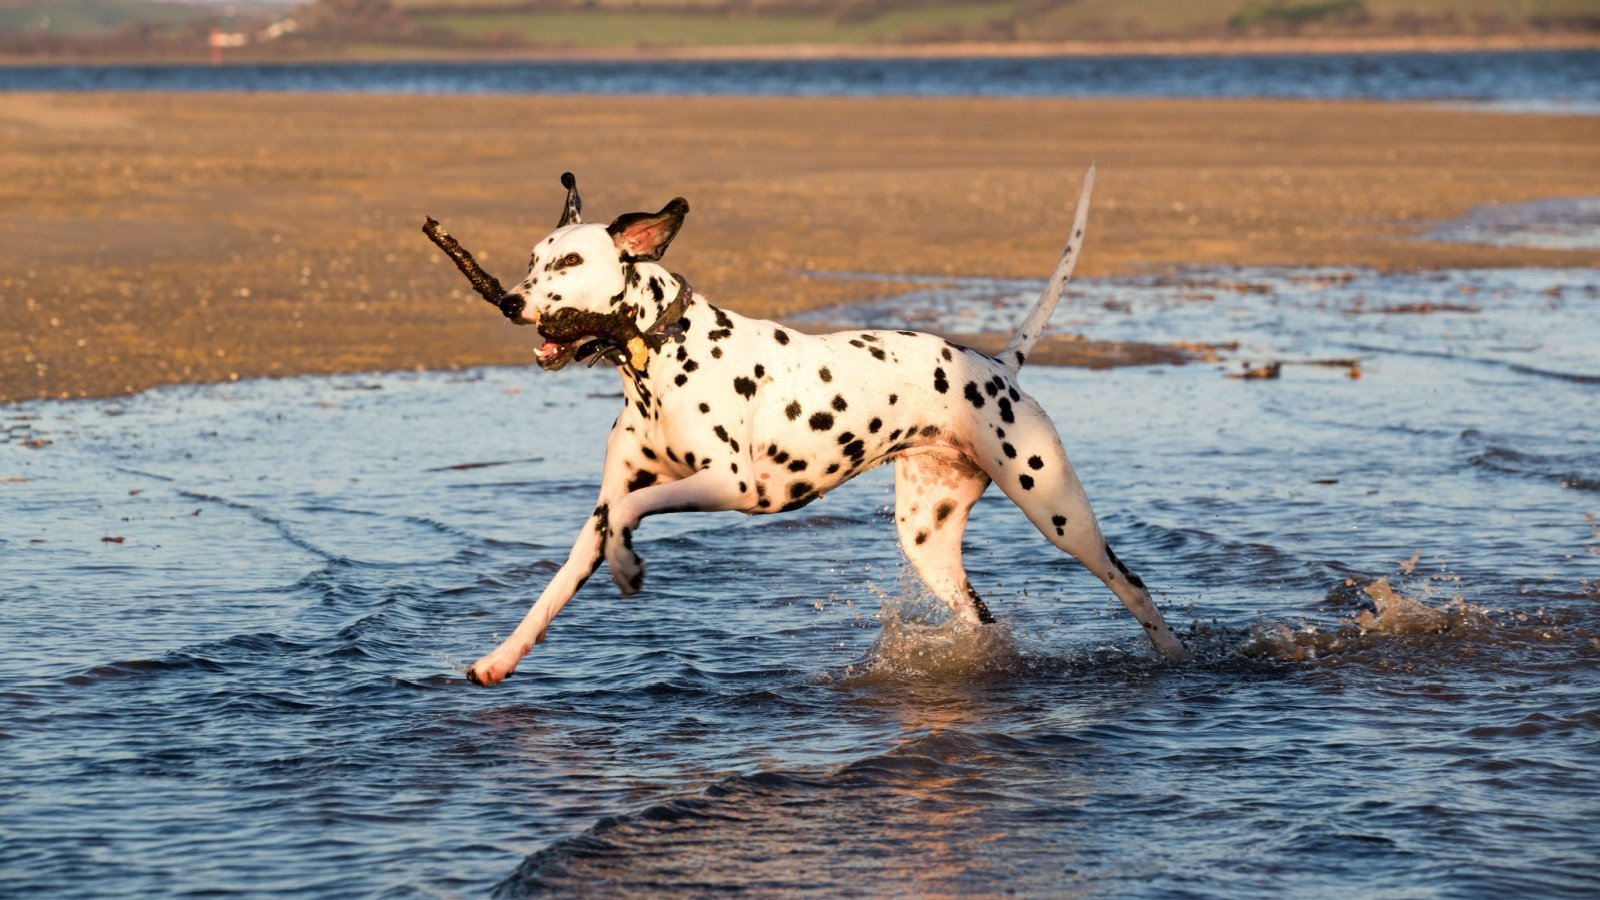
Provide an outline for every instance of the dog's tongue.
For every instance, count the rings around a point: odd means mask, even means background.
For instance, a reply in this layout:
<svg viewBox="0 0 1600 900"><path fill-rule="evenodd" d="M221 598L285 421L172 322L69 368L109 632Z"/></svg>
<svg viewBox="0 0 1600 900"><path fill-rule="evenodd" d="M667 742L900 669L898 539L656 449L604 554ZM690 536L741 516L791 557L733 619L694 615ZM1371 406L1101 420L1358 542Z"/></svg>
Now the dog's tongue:
<svg viewBox="0 0 1600 900"><path fill-rule="evenodd" d="M547 359L557 353L561 349L561 345L554 341L546 340L537 351L537 356L542 359Z"/></svg>

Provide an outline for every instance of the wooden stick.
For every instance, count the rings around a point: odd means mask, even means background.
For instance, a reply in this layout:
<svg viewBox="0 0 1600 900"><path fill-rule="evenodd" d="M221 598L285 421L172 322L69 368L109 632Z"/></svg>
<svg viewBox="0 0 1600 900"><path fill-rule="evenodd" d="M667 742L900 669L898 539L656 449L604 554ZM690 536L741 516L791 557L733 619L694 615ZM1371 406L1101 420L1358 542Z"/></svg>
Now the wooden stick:
<svg viewBox="0 0 1600 900"><path fill-rule="evenodd" d="M476 292L486 301L497 307L509 319L517 324L529 324L520 317L524 307L522 298L507 295L500 282L481 268L467 251L429 215L425 221L422 231L431 241L448 255L462 274L467 277Z"/></svg>

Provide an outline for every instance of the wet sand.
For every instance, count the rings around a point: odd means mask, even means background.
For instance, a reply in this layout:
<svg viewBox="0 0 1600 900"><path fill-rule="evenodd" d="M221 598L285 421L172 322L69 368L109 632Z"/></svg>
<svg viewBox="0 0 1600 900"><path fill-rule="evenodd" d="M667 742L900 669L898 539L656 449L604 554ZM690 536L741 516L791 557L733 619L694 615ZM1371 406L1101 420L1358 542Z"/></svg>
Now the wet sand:
<svg viewBox="0 0 1600 900"><path fill-rule="evenodd" d="M1504 115L1374 103L1259 101L294 96L280 95L0 95L0 379L0 400L115 395L161 384L342 371L461 367L528 362L534 339L487 308L419 231L425 212L439 219L503 281L518 277L529 246L555 223L563 196L556 175L576 171L591 221L687 196L693 212L665 260L715 302L748 314L779 316L883 293L883 283L808 277L807 270L1040 278L1048 273L1064 236L1080 176L1091 160L1100 170L1082 277L1191 264L1416 267L1596 265L1596 253L1433 243L1418 235L1479 205L1592 194L1600 160L1600 118ZM1061 339L1053 361L1082 363L1140 357L1142 351Z"/></svg>

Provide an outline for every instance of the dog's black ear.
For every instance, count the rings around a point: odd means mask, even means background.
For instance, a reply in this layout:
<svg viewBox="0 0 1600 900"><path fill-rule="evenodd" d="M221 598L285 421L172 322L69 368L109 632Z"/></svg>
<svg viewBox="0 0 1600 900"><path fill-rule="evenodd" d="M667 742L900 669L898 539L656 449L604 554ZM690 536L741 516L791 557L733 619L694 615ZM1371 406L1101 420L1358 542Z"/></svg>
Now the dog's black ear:
<svg viewBox="0 0 1600 900"><path fill-rule="evenodd" d="M620 216L607 227L624 259L634 261L652 261L660 259L682 225L689 208L683 197L676 197L657 213L631 213Z"/></svg>
<svg viewBox="0 0 1600 900"><path fill-rule="evenodd" d="M561 183L567 190L567 196L564 209L557 228L575 224L581 224L581 199L578 192L574 175L568 171L561 175Z"/></svg>

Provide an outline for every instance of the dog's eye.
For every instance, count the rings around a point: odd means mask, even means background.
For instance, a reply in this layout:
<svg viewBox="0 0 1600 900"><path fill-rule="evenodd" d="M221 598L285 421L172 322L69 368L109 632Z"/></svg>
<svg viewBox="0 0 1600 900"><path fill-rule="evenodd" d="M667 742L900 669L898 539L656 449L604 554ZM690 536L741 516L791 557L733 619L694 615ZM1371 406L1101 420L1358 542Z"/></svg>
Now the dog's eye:
<svg viewBox="0 0 1600 900"><path fill-rule="evenodd" d="M561 258L554 264L553 269L558 270L581 264L584 261L578 253L574 252L566 255Z"/></svg>

